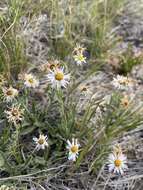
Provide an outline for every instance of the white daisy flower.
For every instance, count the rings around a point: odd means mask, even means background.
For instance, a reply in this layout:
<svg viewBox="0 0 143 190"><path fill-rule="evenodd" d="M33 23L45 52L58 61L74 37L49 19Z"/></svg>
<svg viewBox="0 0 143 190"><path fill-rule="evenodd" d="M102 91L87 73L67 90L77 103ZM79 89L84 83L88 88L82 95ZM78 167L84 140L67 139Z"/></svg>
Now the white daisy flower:
<svg viewBox="0 0 143 190"><path fill-rule="evenodd" d="M14 125L18 125L16 124L24 119L23 118L24 110L22 109L20 109L20 105L18 106L14 105L6 111L5 112L7 116L8 122L13 123Z"/></svg>
<svg viewBox="0 0 143 190"><path fill-rule="evenodd" d="M76 44L76 46L73 51L73 54L82 53L87 49L85 48L79 44Z"/></svg>
<svg viewBox="0 0 143 190"><path fill-rule="evenodd" d="M48 75L47 73L47 77L51 84L53 88L59 88L63 87L66 88L66 87L69 82L70 78L70 74L64 74L64 68L57 68L56 70L55 68L53 72L52 69Z"/></svg>
<svg viewBox="0 0 143 190"><path fill-rule="evenodd" d="M125 170L126 170L128 169L127 164L127 159L125 155L123 154L121 150L117 149L115 150L117 151L112 151L114 152L110 154L108 159L109 165L108 163L109 172L111 172L123 175Z"/></svg>
<svg viewBox="0 0 143 190"><path fill-rule="evenodd" d="M73 56L74 60L75 60L76 64L80 66L87 63L86 61L86 57L81 53L77 53L77 54Z"/></svg>
<svg viewBox="0 0 143 190"><path fill-rule="evenodd" d="M33 140L35 141L36 145L36 150L44 149L43 150L47 147L48 147L48 141L47 143L48 137L43 135L44 134L40 134L39 137L39 138L34 137Z"/></svg>
<svg viewBox="0 0 143 190"><path fill-rule="evenodd" d="M49 73L50 71L60 67L60 64L58 60L53 60L55 61L48 61L48 63L42 64L43 65L39 66L39 70L43 72Z"/></svg>
<svg viewBox="0 0 143 190"><path fill-rule="evenodd" d="M67 142L67 147L65 147L69 150L68 159L72 161L76 161L77 156L78 158L80 144L78 143L77 139L74 139L73 137L72 142L72 144L68 139Z"/></svg>
<svg viewBox="0 0 143 190"><path fill-rule="evenodd" d="M18 97L18 90L12 87L8 87L7 89L7 87L3 87L2 89L3 93L4 101L9 102L11 102L17 95Z"/></svg>
<svg viewBox="0 0 143 190"><path fill-rule="evenodd" d="M114 87L121 90L125 90L130 88L133 87L133 80L127 77L118 75L117 76L115 79L114 77L112 83Z"/></svg>
<svg viewBox="0 0 143 190"><path fill-rule="evenodd" d="M31 74L25 74L24 77L24 82L25 80L24 84L26 87L30 87L35 88L39 86L39 79L38 81L34 75L30 73Z"/></svg>

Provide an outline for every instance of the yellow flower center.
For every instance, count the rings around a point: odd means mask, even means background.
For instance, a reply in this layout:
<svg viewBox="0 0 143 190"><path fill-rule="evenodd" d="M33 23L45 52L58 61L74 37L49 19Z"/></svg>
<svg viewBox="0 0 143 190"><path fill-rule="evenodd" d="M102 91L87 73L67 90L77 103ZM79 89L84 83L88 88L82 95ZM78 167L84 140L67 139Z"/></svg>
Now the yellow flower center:
<svg viewBox="0 0 143 190"><path fill-rule="evenodd" d="M83 87L81 90L82 92L86 92L87 91L87 87Z"/></svg>
<svg viewBox="0 0 143 190"><path fill-rule="evenodd" d="M59 64L57 63L53 63L51 64L50 65L50 69L52 70L59 67Z"/></svg>
<svg viewBox="0 0 143 190"><path fill-rule="evenodd" d="M55 64L51 64L50 67L51 71L52 70L57 66Z"/></svg>
<svg viewBox="0 0 143 190"><path fill-rule="evenodd" d="M85 58L82 54L79 54L77 57L78 60L82 62L86 59Z"/></svg>
<svg viewBox="0 0 143 190"><path fill-rule="evenodd" d="M19 111L17 109L13 109L12 111L12 115L15 116L19 115Z"/></svg>
<svg viewBox="0 0 143 190"><path fill-rule="evenodd" d="M45 140L46 139L40 138L38 141L38 142L40 145L44 144Z"/></svg>
<svg viewBox="0 0 143 190"><path fill-rule="evenodd" d="M9 96L12 96L13 95L13 91L11 90L9 90L5 93Z"/></svg>
<svg viewBox="0 0 143 190"><path fill-rule="evenodd" d="M124 98L121 100L121 104L125 107L127 107L129 104L129 102L127 98Z"/></svg>
<svg viewBox="0 0 143 190"><path fill-rule="evenodd" d="M120 166L122 162L121 160L117 159L114 161L114 163L116 167L120 167Z"/></svg>
<svg viewBox="0 0 143 190"><path fill-rule="evenodd" d="M127 107L129 103L128 101L124 101L123 103L125 107Z"/></svg>
<svg viewBox="0 0 143 190"><path fill-rule="evenodd" d="M129 80L128 79L124 79L120 81L120 84L125 85L125 86L129 84Z"/></svg>
<svg viewBox="0 0 143 190"><path fill-rule="evenodd" d="M77 153L78 151L78 147L79 146L75 145L71 147L71 152L73 153Z"/></svg>
<svg viewBox="0 0 143 190"><path fill-rule="evenodd" d="M61 72L57 73L56 72L55 79L59 81L63 80L64 76L65 75Z"/></svg>
<svg viewBox="0 0 143 190"><path fill-rule="evenodd" d="M83 52L84 50L84 48L80 47L78 49L79 52Z"/></svg>
<svg viewBox="0 0 143 190"><path fill-rule="evenodd" d="M33 84L34 81L33 78L31 78L27 81L29 81L29 83Z"/></svg>

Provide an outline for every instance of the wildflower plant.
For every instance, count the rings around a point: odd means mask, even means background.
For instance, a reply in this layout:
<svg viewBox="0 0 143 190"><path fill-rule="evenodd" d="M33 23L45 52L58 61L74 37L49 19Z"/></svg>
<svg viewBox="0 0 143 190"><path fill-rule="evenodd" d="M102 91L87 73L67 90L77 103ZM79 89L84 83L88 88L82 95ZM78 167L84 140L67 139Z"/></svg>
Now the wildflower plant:
<svg viewBox="0 0 143 190"><path fill-rule="evenodd" d="M12 124L16 125L23 120L23 118L24 110L20 108L20 105L16 106L18 105L12 105L12 107L10 107L5 111L6 115L7 118L9 123L14 123Z"/></svg>
<svg viewBox="0 0 143 190"><path fill-rule="evenodd" d="M2 89L3 93L3 97L4 101L9 102L10 102L18 96L18 90L12 87L8 87L7 89L7 87L3 87Z"/></svg>
<svg viewBox="0 0 143 190"><path fill-rule="evenodd" d="M35 141L36 145L36 149L39 150L41 149L45 149L45 147L48 147L47 138L48 140L47 136L45 136L41 134L40 133L39 138L34 137L33 140Z"/></svg>
<svg viewBox="0 0 143 190"><path fill-rule="evenodd" d="M85 56L81 53L76 53L78 54L74 55L74 59L78 66L79 64L80 66L87 63L86 58L87 57L83 57Z"/></svg>
<svg viewBox="0 0 143 190"><path fill-rule="evenodd" d="M79 45L76 45L78 46L74 48L73 52L73 56L75 63L79 66L81 66L87 63L87 58L85 54L86 54L86 48L83 47Z"/></svg>
<svg viewBox="0 0 143 190"><path fill-rule="evenodd" d="M34 75L30 73L31 74L25 74L24 77L24 83L25 87L31 88L35 88L39 86L39 82L38 79L36 79Z"/></svg>
<svg viewBox="0 0 143 190"><path fill-rule="evenodd" d="M119 177L124 173L127 168L127 155L123 154L120 148L114 149L112 153L110 151L114 141L118 141L122 137L124 133L135 129L143 124L142 111L142 104L138 105L132 102L130 91L134 86L134 82L130 77L118 75L108 82L110 88L114 88L109 95L104 92L94 83L88 81L89 77L95 76L98 69L103 60L102 54L107 50L106 36L109 23L108 19L114 15L114 11L117 1L113 0L104 5L102 1L92 1L91 5L88 1L77 2L69 1L68 6L63 10L62 6L67 6L56 0L52 1L44 0L37 4L41 7L31 1L10 1L6 14L0 22L1 27L0 32L2 36L0 50L0 70L4 74L5 78L0 76L0 92L1 97L0 102L0 163L0 184L2 188L8 188L13 186L19 189L46 189L67 189L66 184L68 188L81 189L91 189L84 186L75 186L75 180L80 176L85 175L86 179L93 182L101 169L108 162L108 173L116 173ZM20 19L24 13L31 19L47 9L51 15L49 19L51 30L47 32L50 36L50 43L51 49L47 59L42 59L37 58L38 65L34 65L30 63L31 60L27 58L25 46L21 38ZM81 20L87 15L89 24L84 20L83 24L75 25L80 15ZM55 27L64 25L64 29L63 33L57 34L59 30L52 31ZM77 44L74 49L75 41L81 41L87 42L87 48ZM45 36L41 34L39 40L47 43ZM99 9L103 9L105 13L96 15L95 10L99 13ZM91 58L86 55L87 51L91 52ZM112 10L108 17L108 9ZM85 64L87 67L77 67ZM55 9L60 12L56 15ZM86 6L89 11L84 11ZM39 44L40 50L44 51ZM1 182L5 182L4 187ZM89 65L87 66L87 57ZM90 29L88 36L88 28Z"/></svg>
<svg viewBox="0 0 143 190"><path fill-rule="evenodd" d="M47 78L51 84L51 85L53 88L57 88L58 89L62 87L66 88L66 87L69 82L70 78L70 74L65 74L64 72L64 68L56 68L56 70L55 68L53 72L52 69L49 74L48 73Z"/></svg>
<svg viewBox="0 0 143 190"><path fill-rule="evenodd" d="M115 78L114 77L112 83L115 87L116 88L120 90L131 89L133 86L134 81L132 79L125 76L116 75L118 76Z"/></svg>
<svg viewBox="0 0 143 190"><path fill-rule="evenodd" d="M79 145L78 140L73 138L71 143L68 139L67 142L67 148L69 151L68 155L68 159L72 161L76 161L77 156L78 158L80 143Z"/></svg>
<svg viewBox="0 0 143 190"><path fill-rule="evenodd" d="M114 148L113 154L112 152L109 156L109 162L108 169L109 167L109 172L112 172L123 175L125 170L127 170L128 166L127 168L127 160L126 156L122 153L122 151L120 147L116 147L118 148Z"/></svg>

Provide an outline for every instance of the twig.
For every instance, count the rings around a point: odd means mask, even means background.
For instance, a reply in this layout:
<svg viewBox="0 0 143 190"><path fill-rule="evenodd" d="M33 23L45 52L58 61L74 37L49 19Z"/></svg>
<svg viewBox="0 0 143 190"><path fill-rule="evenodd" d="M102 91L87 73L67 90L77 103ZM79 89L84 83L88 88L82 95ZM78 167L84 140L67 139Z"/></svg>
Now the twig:
<svg viewBox="0 0 143 190"><path fill-rule="evenodd" d="M54 167L56 168L51 168L44 170L39 171L34 173L23 175L16 176L4 178L1 178L0 181L14 180L17 180L21 178L29 178L31 176L39 174L45 172L49 172L50 171L59 169L63 167L66 167L68 165L61 165L63 166Z"/></svg>

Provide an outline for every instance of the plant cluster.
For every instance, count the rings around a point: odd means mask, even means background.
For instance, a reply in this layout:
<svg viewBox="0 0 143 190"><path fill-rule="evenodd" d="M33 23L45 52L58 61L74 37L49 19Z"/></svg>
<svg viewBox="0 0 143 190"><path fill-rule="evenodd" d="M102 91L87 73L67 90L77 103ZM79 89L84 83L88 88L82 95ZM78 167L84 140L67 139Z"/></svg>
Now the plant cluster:
<svg viewBox="0 0 143 190"><path fill-rule="evenodd" d="M0 159L1 175L5 178L13 180L10 176L23 176L37 172L40 170L44 172L44 167L48 168L55 164L59 167L66 163L66 169L68 173L72 166L74 167L72 172L81 169L84 164L87 168L88 172L96 172L104 163L109 163L109 172L122 175L127 168L127 160L120 147L113 150L108 159L109 150L114 139L121 136L124 132L136 128L142 124L141 107L134 106L134 96L130 94L136 82L130 78L119 75L112 80L111 85L117 90L107 99L97 98L95 93L93 93L85 86L78 88L79 85L73 82L76 77L72 71L69 73L66 65L62 64L58 61L51 61L39 67L39 71L36 75L31 71L28 73L19 73L19 80L8 83L2 76L1 87L1 123L2 127L0 145L1 143ZM85 55L85 50L82 46L77 45L72 54L73 59L76 69L80 70L89 61ZM78 107L81 96L84 102L84 97L88 96L90 97L83 113L78 113ZM96 122L92 121L96 116Z"/></svg>
<svg viewBox="0 0 143 190"><path fill-rule="evenodd" d="M120 75L112 76L108 86L113 90L107 95L103 92L100 97L99 94L89 87L88 78L94 77L99 69L107 62L106 53L112 46L115 41L108 36L111 27L119 9L123 2L119 0L104 1L100 0L83 1L41 0L38 6L36 1L28 0L11 0L8 2L2 1L6 8L2 8L2 12L0 16L0 106L0 173L1 177L0 182L0 189L4 190L15 189L21 190L34 189L66 189L70 187L74 189L84 189L78 176L85 176L88 178L87 183L93 178L98 180L99 171L103 168L104 172L115 178L121 178L129 172L131 168L128 166L127 151L118 144L120 138L127 132L141 126L143 122L142 113L142 103L138 104L134 90L138 83L126 74L132 66L141 61L141 54L137 52L133 58L129 52L121 55L116 60L116 56L109 57L108 61L113 65L117 65L121 62L121 67L117 69ZM36 65L32 65L26 56L27 45L22 37L21 22L21 17L26 16L29 20L42 13L40 12L46 12L50 24L49 37L50 54L44 63ZM112 142L116 142L114 146Z"/></svg>

